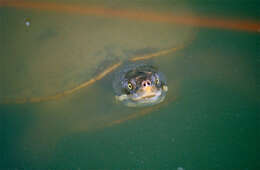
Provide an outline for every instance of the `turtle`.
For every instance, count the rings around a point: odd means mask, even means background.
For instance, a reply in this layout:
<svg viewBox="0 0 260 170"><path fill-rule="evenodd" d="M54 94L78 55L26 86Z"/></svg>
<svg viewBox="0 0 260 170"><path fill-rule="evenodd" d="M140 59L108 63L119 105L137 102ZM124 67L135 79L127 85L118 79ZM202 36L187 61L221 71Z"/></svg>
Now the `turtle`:
<svg viewBox="0 0 260 170"><path fill-rule="evenodd" d="M151 65L141 64L131 64L133 65L128 65L123 68L117 75L113 82L113 86L116 94L116 100L120 101L126 105L126 106L133 107L148 106L152 105L157 104L163 101L165 97L168 90L165 77L163 73L159 72L157 68Z"/></svg>
<svg viewBox="0 0 260 170"><path fill-rule="evenodd" d="M4 42L0 66L3 71L0 84L1 94L0 102L8 105L1 105L14 114L8 114L22 116L20 124L25 126L19 127L21 134L15 140L20 142L14 145L15 151L23 153L23 149L27 148L27 155L20 154L26 159L31 159L34 153L41 159L49 159L51 155L46 156L44 150L50 150L65 136L84 131L91 131L123 122L144 113L150 112L158 106L165 98L168 87L173 92L172 85L167 85L164 75L153 66L164 69L158 61L153 64L135 64L136 60L140 59L144 60L156 56L163 55L175 48L190 41L194 35L194 29L188 26L158 21L142 20L120 17L105 17L85 14L81 15L63 14L61 8L59 12L45 12L41 13L33 10L29 11L17 9L10 15L8 10L2 11L5 13L0 32L4 32L2 40ZM121 82L122 75L127 75L127 78L132 78L138 75L130 71L142 69L143 76L138 78L138 86L150 86L156 83L161 94L155 100L143 102L136 98L140 102L130 102L135 100L124 94L132 92L123 93L121 86L117 83ZM34 24L24 29L24 16L30 16L30 21ZM140 107L126 107L118 103L118 101L128 106L151 106L144 110ZM26 112L32 119L23 118L21 112ZM150 73L149 80L140 81ZM106 75L121 75L115 78ZM132 88L137 89L133 81ZM147 88L150 92L155 89ZM158 12L154 12L154 14L159 16ZM113 81L117 82L113 85Z"/></svg>

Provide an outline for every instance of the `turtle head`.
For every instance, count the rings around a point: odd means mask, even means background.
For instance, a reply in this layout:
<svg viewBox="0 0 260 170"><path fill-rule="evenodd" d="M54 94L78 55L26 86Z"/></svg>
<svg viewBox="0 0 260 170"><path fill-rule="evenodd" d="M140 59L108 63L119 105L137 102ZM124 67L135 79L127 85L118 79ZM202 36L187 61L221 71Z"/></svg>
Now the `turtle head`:
<svg viewBox="0 0 260 170"><path fill-rule="evenodd" d="M121 87L121 95L115 97L121 101L128 106L133 107L140 106L144 106L156 104L162 102L164 99L168 88L165 81L164 76L153 67L152 66L142 65L126 72L123 79L122 78Z"/></svg>

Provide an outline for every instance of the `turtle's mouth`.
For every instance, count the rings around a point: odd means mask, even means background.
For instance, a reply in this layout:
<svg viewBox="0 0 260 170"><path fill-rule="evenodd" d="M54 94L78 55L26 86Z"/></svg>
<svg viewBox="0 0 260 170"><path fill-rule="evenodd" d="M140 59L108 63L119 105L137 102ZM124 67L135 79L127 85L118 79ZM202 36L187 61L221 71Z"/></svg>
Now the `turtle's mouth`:
<svg viewBox="0 0 260 170"><path fill-rule="evenodd" d="M156 101L157 100L160 95L161 97L162 91L162 90L157 88L154 86L147 86L147 87L139 89L132 97L132 100L138 102L144 102L144 103Z"/></svg>
<svg viewBox="0 0 260 170"><path fill-rule="evenodd" d="M143 96L142 99L147 99L157 96L155 94L151 94L153 95Z"/></svg>

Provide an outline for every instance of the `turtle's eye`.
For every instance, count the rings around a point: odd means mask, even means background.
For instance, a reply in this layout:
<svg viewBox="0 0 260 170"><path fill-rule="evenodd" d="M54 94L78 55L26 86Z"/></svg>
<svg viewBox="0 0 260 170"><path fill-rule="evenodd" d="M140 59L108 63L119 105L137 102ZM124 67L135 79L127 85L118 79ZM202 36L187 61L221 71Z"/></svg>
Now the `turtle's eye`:
<svg viewBox="0 0 260 170"><path fill-rule="evenodd" d="M159 82L160 82L158 78L155 80L156 85L157 84L159 84Z"/></svg>
<svg viewBox="0 0 260 170"><path fill-rule="evenodd" d="M132 90L133 87L131 83L128 83L128 89Z"/></svg>

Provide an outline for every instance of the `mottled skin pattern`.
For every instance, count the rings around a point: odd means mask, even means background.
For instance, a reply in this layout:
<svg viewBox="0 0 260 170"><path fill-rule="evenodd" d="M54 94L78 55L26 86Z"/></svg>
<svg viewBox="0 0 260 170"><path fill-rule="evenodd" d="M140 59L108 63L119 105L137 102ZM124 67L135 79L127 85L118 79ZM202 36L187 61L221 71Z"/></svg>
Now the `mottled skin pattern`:
<svg viewBox="0 0 260 170"><path fill-rule="evenodd" d="M129 65L127 66L119 72L113 85L116 93L116 100L120 101L124 104L130 107L146 106L156 104L161 102L164 100L166 93L168 89L166 83L166 81L162 73L159 72L154 66L143 64L139 64L135 65Z"/></svg>

